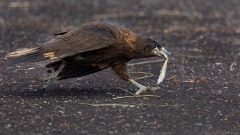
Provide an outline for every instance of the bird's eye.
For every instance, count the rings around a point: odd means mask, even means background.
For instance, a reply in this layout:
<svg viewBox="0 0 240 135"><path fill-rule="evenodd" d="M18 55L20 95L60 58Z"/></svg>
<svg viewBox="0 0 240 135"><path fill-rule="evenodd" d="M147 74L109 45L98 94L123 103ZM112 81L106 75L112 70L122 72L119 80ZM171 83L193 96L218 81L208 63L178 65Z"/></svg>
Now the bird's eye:
<svg viewBox="0 0 240 135"><path fill-rule="evenodd" d="M156 54L160 51L159 50L156 46L153 50L154 54Z"/></svg>
<svg viewBox="0 0 240 135"><path fill-rule="evenodd" d="M157 46L154 42L153 44L153 48L157 48Z"/></svg>

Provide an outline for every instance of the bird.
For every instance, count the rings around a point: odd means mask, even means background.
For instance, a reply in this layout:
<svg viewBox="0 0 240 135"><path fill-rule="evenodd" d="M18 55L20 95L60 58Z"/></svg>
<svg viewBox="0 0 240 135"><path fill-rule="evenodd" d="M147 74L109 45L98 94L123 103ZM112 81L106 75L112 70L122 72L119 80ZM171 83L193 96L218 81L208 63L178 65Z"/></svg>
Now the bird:
<svg viewBox="0 0 240 135"><path fill-rule="evenodd" d="M47 83L47 85L54 81L72 78L81 77L101 71L110 67L122 80L130 82L134 85L139 88L135 94L138 95L147 90L155 90L160 87L155 87L145 86L135 81L128 73L126 63L133 59L161 56L165 57L165 62L161 70L157 84L160 84L165 78L169 52L159 43L153 39L141 36L124 27L115 24L95 22L91 22L80 25L81 26L67 32L62 32L54 34L54 38L42 44L41 46L33 48L27 48L19 49L6 55L5 59L11 60L11 63L15 64L22 63L29 63L47 60L56 60L46 65L48 76L43 78L43 81Z"/></svg>

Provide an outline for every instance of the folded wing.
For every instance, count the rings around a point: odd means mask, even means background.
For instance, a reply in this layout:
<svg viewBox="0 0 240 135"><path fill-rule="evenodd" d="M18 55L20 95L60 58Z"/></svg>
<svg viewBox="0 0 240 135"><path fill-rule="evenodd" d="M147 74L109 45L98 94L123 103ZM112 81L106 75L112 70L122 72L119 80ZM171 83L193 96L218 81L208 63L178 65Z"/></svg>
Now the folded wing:
<svg viewBox="0 0 240 135"><path fill-rule="evenodd" d="M114 44L115 43L115 39L111 33L111 32L105 29L96 27L86 26L82 26L78 28L63 35L60 35L53 39L45 43L43 46L35 48L30 48L18 50L14 52L8 54L5 58L10 59L12 59L12 62L15 63L29 62L33 62L50 59L60 59L66 57L71 56L85 52L99 49L107 47Z"/></svg>

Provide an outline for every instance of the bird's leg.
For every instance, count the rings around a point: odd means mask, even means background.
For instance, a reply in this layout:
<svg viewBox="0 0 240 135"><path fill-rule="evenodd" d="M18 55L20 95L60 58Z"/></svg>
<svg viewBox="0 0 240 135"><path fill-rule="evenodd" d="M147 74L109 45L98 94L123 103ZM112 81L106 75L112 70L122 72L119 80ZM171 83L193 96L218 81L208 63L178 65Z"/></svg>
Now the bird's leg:
<svg viewBox="0 0 240 135"><path fill-rule="evenodd" d="M57 80L58 78L59 73L60 73L65 66L65 63L64 60L55 72L54 68L51 67L50 69L52 73L47 77L42 80L45 81L46 81L46 86L47 86L53 81Z"/></svg>
<svg viewBox="0 0 240 135"><path fill-rule="evenodd" d="M127 81L131 82L132 84L139 88L139 90L134 94L137 95L138 95L145 91L150 90L156 90L160 88L158 87L148 87L140 84L134 80L129 77L125 63L125 61L124 61L118 60L120 61L115 61L111 66L112 68L119 77L124 80Z"/></svg>

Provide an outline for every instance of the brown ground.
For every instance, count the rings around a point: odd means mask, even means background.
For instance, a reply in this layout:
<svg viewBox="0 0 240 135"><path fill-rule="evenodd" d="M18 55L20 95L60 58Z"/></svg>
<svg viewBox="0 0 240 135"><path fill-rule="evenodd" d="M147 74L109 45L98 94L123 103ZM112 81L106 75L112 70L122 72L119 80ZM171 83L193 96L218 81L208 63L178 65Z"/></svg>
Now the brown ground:
<svg viewBox="0 0 240 135"><path fill-rule="evenodd" d="M166 135L177 134L240 134L240 18L240 0L187 0L183 2L178 0L130 0L118 0L60 0L14 0L1 0L0 5L0 87L0 134L88 134L162 134ZM137 89L126 82L119 80L110 69L106 70L83 79L71 79L57 82L48 87L47 94L41 94L43 83L37 80L45 73L44 65L48 62L31 64L7 65L3 58L5 54L18 48L38 46L52 37L53 33L70 30L84 23L89 21L109 22L125 26L138 33L155 39L160 42L164 42L167 49L172 52L166 79L161 86L161 90L143 93L147 94L136 98L126 91L133 92ZM144 76L151 76L138 81L146 85L155 85L158 76L160 67L160 62L154 63L158 58L135 60L130 63L129 68L133 77L138 78ZM136 63L149 61L145 64L136 64Z"/></svg>

